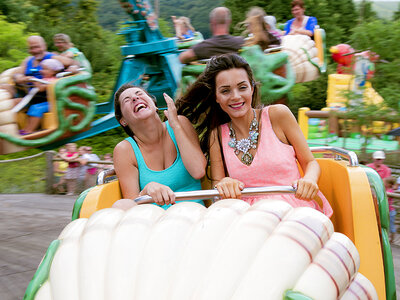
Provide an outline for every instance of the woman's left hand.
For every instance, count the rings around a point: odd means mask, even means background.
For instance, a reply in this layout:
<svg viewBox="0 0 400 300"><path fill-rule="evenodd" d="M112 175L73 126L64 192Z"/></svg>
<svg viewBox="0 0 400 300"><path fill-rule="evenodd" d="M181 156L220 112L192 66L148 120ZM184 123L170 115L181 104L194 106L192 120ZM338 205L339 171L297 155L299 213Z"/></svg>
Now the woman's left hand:
<svg viewBox="0 0 400 300"><path fill-rule="evenodd" d="M296 187L297 185L297 190L295 195L297 199L306 200L313 200L317 194L319 190L317 183L314 180L306 178L300 178L300 179L295 182L294 182L293 186Z"/></svg>
<svg viewBox="0 0 400 300"><path fill-rule="evenodd" d="M175 128L176 126L180 126L180 123L178 119L177 110L174 102L172 98L165 93L163 93L165 101L166 101L168 109L164 111L165 116L167 117L172 128Z"/></svg>

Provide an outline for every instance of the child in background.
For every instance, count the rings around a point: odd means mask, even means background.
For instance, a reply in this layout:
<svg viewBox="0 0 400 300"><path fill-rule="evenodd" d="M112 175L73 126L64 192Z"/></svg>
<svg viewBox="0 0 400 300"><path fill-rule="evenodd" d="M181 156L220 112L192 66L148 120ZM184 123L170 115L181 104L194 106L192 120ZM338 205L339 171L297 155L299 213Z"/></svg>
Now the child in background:
<svg viewBox="0 0 400 300"><path fill-rule="evenodd" d="M79 169L80 164L78 160L79 156L78 152L77 151L77 145L74 143L68 143L66 146L67 152L60 157L64 159L64 160L68 162L68 166L67 171L65 178L67 182L67 195L71 196L75 194L76 188L76 184L78 177L79 179L80 167Z"/></svg>
<svg viewBox="0 0 400 300"><path fill-rule="evenodd" d="M41 68L40 72L43 78L41 79L49 83L34 82L34 86L40 90L35 97L31 100L31 104L28 110L27 114L29 117L27 123L25 127L19 131L20 135L25 135L33 133L39 126L44 113L49 112L49 103L47 102L47 98L46 91L48 84L57 79L55 76L56 74L64 69L64 65L59 61L55 59L45 59L40 64Z"/></svg>
<svg viewBox="0 0 400 300"><path fill-rule="evenodd" d="M68 166L68 162L64 161L54 161L53 166L55 178L56 183L54 183L53 187L57 193L63 193L65 192L64 188L65 180L65 175L67 171ZM60 148L57 156L60 158L68 151L64 148Z"/></svg>
<svg viewBox="0 0 400 300"><path fill-rule="evenodd" d="M175 29L176 33L176 37L182 40L193 38L195 30L191 24L189 18L183 16L177 19L176 20L176 16L171 16Z"/></svg>
<svg viewBox="0 0 400 300"><path fill-rule="evenodd" d="M390 225L390 242L393 243L394 241L396 231L396 227L395 222L396 211L393 205L393 198L389 197L388 198L389 209ZM385 178L384 177L384 181L386 192L389 193L394 193L394 189L395 191L397 189L397 185L396 180L394 177L390 176Z"/></svg>

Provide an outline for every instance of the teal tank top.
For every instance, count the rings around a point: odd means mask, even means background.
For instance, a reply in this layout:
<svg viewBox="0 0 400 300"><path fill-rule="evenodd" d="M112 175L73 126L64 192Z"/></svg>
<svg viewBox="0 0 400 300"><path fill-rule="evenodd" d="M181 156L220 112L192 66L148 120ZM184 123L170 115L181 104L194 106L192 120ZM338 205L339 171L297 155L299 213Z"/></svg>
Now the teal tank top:
<svg viewBox="0 0 400 300"><path fill-rule="evenodd" d="M155 171L148 168L145 162L142 154L135 140L131 137L125 138L131 145L134 151L138 166L139 178L139 183L141 191L149 182L156 182L170 187L172 191L177 192L199 190L201 190L201 185L200 180L194 179L185 168L177 145L174 133L167 120L166 125L168 133L174 143L177 152L177 156L173 164L165 170L159 171ZM204 205L203 200L198 200L194 201ZM166 209L171 205L163 205L162 208Z"/></svg>

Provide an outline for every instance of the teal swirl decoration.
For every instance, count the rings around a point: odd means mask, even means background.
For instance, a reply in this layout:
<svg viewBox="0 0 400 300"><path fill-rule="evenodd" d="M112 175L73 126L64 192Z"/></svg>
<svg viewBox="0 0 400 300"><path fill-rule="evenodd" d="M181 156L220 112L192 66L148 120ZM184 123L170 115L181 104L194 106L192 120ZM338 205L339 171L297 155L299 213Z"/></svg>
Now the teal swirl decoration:
<svg viewBox="0 0 400 300"><path fill-rule="evenodd" d="M95 106L97 98L93 88L87 88L76 86L78 84L83 83L87 83L91 77L91 73L83 72L76 75L63 78L57 81L54 88L59 126L55 131L44 137L33 140L25 140L25 139L0 132L0 138L20 146L29 147L38 147L54 141L59 138L68 131L73 132L77 132L82 130L89 125L95 114ZM66 117L64 115L64 110L68 108L82 112L85 115L79 123L74 125L73 123L79 116L76 112ZM88 100L88 106L74 102L68 98L73 95Z"/></svg>

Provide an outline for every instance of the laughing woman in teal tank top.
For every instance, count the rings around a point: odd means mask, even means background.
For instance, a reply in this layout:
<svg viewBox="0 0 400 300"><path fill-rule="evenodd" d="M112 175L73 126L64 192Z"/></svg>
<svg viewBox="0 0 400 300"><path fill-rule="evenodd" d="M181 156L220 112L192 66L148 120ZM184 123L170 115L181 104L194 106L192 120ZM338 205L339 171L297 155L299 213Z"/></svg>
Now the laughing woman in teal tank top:
<svg viewBox="0 0 400 300"><path fill-rule="evenodd" d="M150 195L157 204L165 208L169 205L175 203L175 192L197 190L201 189L200 180L205 174L206 160L200 148L198 137L192 125L186 117L178 115L173 101L168 95L164 94L169 109L164 112L169 121L162 122L158 114L154 100L144 89L128 84L123 84L115 94L114 100L115 110L115 116L129 137L118 144L114 150L114 167L119 180L123 198L115 203L113 207L128 209L136 204L131 200L143 195Z"/></svg>

